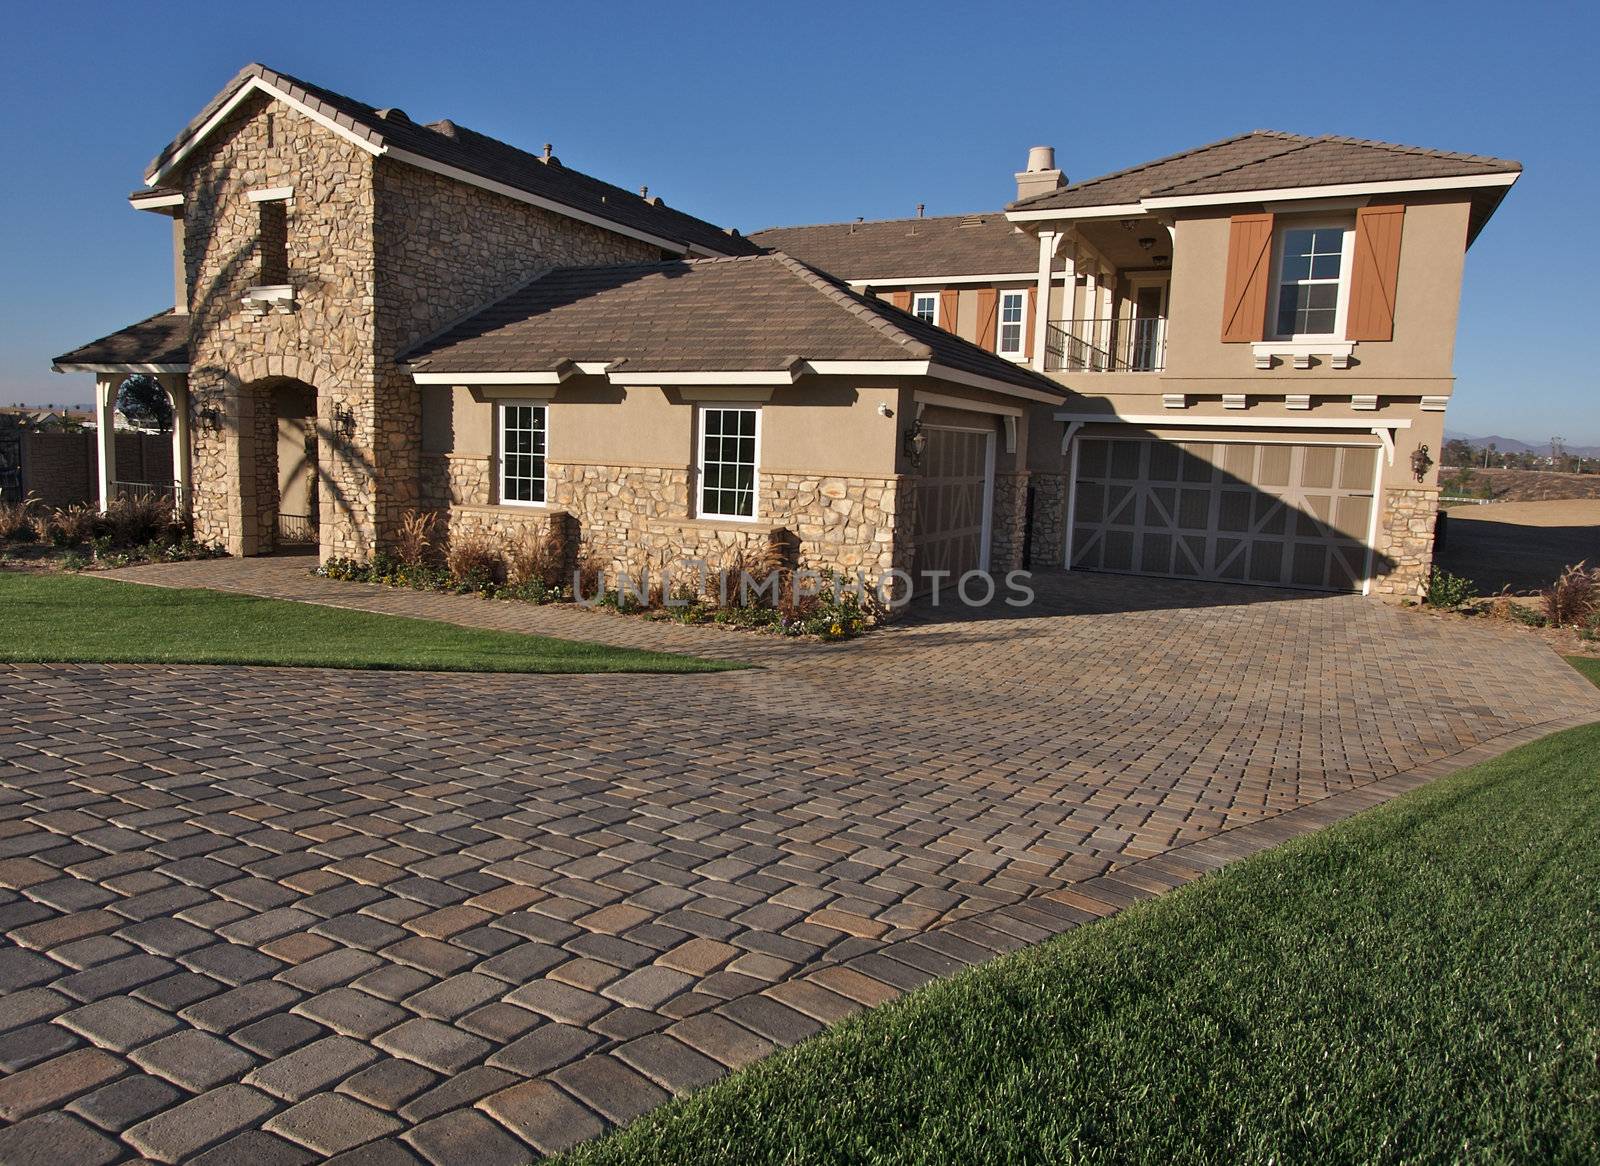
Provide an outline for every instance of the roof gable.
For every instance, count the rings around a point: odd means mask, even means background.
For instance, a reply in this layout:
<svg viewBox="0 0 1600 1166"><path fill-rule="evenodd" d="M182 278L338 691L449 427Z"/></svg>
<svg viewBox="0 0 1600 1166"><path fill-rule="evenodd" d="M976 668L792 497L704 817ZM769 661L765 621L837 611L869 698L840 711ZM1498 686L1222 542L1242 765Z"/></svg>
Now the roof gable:
<svg viewBox="0 0 1600 1166"><path fill-rule="evenodd" d="M1057 210L1136 204L1142 200L1374 182L1403 182L1519 173L1520 162L1332 135L1311 137L1270 130L1257 130L1010 203L1010 211Z"/></svg>
<svg viewBox="0 0 1600 1166"><path fill-rule="evenodd" d="M562 166L557 159L535 155L446 120L420 126L397 110L378 108L254 63L239 72L152 161L145 174L147 183L156 187L244 100L257 91L289 104L367 152L420 166L453 178L490 188L671 249L695 249L708 254L751 254L758 249L741 236L661 203Z"/></svg>

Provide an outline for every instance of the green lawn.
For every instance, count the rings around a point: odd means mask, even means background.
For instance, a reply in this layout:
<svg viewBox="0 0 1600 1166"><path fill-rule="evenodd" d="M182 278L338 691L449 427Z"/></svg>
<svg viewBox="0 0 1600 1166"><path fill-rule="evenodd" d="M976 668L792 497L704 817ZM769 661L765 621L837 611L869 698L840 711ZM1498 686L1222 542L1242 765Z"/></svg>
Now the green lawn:
<svg viewBox="0 0 1600 1166"><path fill-rule="evenodd" d="M1566 658L1577 670L1597 685L1600 685L1600 658L1571 656Z"/></svg>
<svg viewBox="0 0 1600 1166"><path fill-rule="evenodd" d="M1557 734L1092 926L929 987L679 1101L562 1160L569 1166L609 1163L781 1163L1594 1162L1600 1155L1600 724Z"/></svg>
<svg viewBox="0 0 1600 1166"><path fill-rule="evenodd" d="M741 667L733 663L506 632L472 629L436 621L398 617L197 589L166 589L81 576L0 571L0 662L219 663L442 671L573 673L610 672L709 672Z"/></svg>

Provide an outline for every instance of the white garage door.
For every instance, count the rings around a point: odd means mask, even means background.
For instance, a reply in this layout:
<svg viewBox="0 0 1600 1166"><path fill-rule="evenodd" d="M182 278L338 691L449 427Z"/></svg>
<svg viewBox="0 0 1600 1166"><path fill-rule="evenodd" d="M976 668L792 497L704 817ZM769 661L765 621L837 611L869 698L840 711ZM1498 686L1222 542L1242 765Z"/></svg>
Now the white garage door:
<svg viewBox="0 0 1600 1166"><path fill-rule="evenodd" d="M916 492L915 572L948 571L954 579L969 571L987 568L988 510L990 504L993 432L928 425L923 430L928 440Z"/></svg>
<svg viewBox="0 0 1600 1166"><path fill-rule="evenodd" d="M1363 446L1242 442L1079 439L1070 556L1073 568L1327 590L1360 590L1366 574L1377 448Z"/></svg>

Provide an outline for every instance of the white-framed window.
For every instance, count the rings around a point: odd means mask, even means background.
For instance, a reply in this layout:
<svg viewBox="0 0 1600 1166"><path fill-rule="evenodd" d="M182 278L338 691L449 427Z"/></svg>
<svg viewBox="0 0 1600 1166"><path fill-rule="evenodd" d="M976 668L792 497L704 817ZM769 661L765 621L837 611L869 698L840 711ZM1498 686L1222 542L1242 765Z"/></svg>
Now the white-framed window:
<svg viewBox="0 0 1600 1166"><path fill-rule="evenodd" d="M701 406L700 411L700 431L698 457L699 496L698 515L705 518L751 520L756 518L760 415L759 408L740 406Z"/></svg>
<svg viewBox="0 0 1600 1166"><path fill-rule="evenodd" d="M1023 357L1026 331L1027 294L1025 290L1003 290L999 293L996 350L1000 355L1018 358Z"/></svg>
<svg viewBox="0 0 1600 1166"><path fill-rule="evenodd" d="M547 406L541 403L506 401L498 404L499 422L499 498L501 503L512 505L544 505L546 495Z"/></svg>
<svg viewBox="0 0 1600 1166"><path fill-rule="evenodd" d="M912 298L912 314L927 323L933 325L938 325L938 295L934 293L915 293Z"/></svg>
<svg viewBox="0 0 1600 1166"><path fill-rule="evenodd" d="M1353 231L1346 225L1325 224L1288 226L1279 233L1276 293L1273 310L1273 335L1280 339L1343 337L1352 255Z"/></svg>

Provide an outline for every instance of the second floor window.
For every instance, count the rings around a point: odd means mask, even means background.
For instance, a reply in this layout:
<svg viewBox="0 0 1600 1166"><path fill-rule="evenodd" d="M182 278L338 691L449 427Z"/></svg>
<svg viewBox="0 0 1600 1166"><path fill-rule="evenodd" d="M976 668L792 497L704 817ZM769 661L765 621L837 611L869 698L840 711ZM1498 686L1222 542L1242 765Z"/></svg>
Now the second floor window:
<svg viewBox="0 0 1600 1166"><path fill-rule="evenodd" d="M1001 355L1019 357L1023 355L1026 321L1025 317L1027 296L1025 291L1003 291L999 294L997 340L997 352Z"/></svg>
<svg viewBox="0 0 1600 1166"><path fill-rule="evenodd" d="M546 408L541 405L512 402L500 404L500 502L521 505L540 505L546 501Z"/></svg>
<svg viewBox="0 0 1600 1166"><path fill-rule="evenodd" d="M1344 278L1348 265L1345 254L1348 231L1342 227L1291 228L1282 234L1276 307L1276 335L1281 338L1337 335L1340 331Z"/></svg>
<svg viewBox="0 0 1600 1166"><path fill-rule="evenodd" d="M281 286L289 283L287 201L282 198L257 202L258 220L258 241L260 265L258 286Z"/></svg>
<svg viewBox="0 0 1600 1166"><path fill-rule="evenodd" d="M934 293L919 293L913 296L912 305L913 315L929 324L938 325L938 296Z"/></svg>

